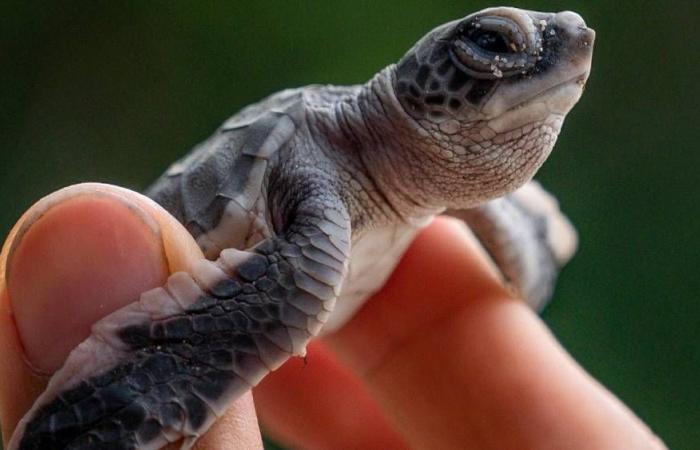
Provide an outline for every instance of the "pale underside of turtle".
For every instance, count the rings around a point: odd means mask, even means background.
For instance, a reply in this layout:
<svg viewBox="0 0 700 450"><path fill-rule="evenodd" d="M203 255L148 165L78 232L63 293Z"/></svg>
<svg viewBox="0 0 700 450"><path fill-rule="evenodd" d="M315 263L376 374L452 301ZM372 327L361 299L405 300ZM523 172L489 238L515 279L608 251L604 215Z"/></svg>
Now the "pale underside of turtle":
<svg viewBox="0 0 700 450"><path fill-rule="evenodd" d="M188 228L207 256L189 273L172 274L164 287L143 293L138 300L95 323L91 336L74 350L19 425L9 449L156 449L180 439L188 449L229 404L294 355L303 355L310 338L339 328L387 278L418 231L437 214L446 213L464 220L491 256L506 282L536 309L541 308L551 294L556 275L575 250L577 236L551 196L530 180L552 149L565 116L578 100L590 70L594 34L575 13L539 13L509 8L492 8L437 27L420 40L397 64L386 67L365 85L348 87L312 86L280 92L238 113L170 169L147 192Z"/></svg>

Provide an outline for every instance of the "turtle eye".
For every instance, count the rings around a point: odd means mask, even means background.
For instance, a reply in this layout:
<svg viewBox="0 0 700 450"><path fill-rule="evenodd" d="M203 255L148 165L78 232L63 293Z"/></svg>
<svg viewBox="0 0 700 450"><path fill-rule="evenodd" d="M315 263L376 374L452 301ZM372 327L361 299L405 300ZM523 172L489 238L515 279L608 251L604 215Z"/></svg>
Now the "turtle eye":
<svg viewBox="0 0 700 450"><path fill-rule="evenodd" d="M451 52L453 61L458 68L469 75L479 79L496 79L523 73L532 67L536 61L537 51L528 39L528 33L524 32L517 23L507 17L497 16L479 16L464 21L459 27L452 43Z"/></svg>
<svg viewBox="0 0 700 450"><path fill-rule="evenodd" d="M514 46L510 46L505 36L496 32L479 29L474 29L472 33L468 36L470 40L482 49L489 52L496 53L513 53Z"/></svg>

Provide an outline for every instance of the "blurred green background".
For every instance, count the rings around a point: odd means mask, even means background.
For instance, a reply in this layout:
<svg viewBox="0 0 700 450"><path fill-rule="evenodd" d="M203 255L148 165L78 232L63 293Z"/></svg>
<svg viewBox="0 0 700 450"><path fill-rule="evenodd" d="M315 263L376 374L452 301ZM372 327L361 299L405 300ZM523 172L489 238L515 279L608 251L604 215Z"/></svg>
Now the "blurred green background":
<svg viewBox="0 0 700 450"><path fill-rule="evenodd" d="M398 59L415 40L435 25L493 4L485 1L415 0L344 2L193 2L189 1L141 2L3 0L0 4L0 236L4 236L18 216L38 198L62 186L82 181L105 181L140 190L159 175L167 165L205 137L235 110L279 89L313 83L352 84L362 82L385 65ZM597 32L594 68L585 96L569 117L556 151L537 177L556 194L581 233L580 252L562 276L554 303L543 315L559 339L581 364L637 412L673 448L698 448L700 441L700 300L700 255L698 210L700 206L698 107L700 103L700 54L696 36L700 11L698 2L624 1L540 1L510 2L515 6L546 10L576 9Z"/></svg>

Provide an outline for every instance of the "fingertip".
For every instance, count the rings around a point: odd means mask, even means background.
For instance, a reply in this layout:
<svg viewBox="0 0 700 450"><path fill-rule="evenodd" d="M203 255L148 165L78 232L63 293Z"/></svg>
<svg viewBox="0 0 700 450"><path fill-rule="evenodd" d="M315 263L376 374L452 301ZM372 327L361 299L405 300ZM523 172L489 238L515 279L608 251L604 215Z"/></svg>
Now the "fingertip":
<svg viewBox="0 0 700 450"><path fill-rule="evenodd" d="M40 373L52 373L60 367L70 351L89 335L91 325L105 315L138 298L139 293L163 283L169 271L158 223L137 204L121 197L82 192L55 202L40 202L16 235L8 256L6 275L10 305L27 363Z"/></svg>

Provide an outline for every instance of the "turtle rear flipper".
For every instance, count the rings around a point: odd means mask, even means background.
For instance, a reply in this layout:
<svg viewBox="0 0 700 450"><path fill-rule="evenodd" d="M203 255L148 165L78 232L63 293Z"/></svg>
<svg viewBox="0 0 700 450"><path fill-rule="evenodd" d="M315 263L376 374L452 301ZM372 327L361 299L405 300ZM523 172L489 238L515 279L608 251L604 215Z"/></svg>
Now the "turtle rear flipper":
<svg viewBox="0 0 700 450"><path fill-rule="evenodd" d="M542 311L551 298L557 277L561 269L574 255L577 245L577 233L566 217L562 214L554 197L543 189L539 183L532 181L514 193L468 210L449 210L447 214L463 220L475 234L498 268L506 283L536 311Z"/></svg>

